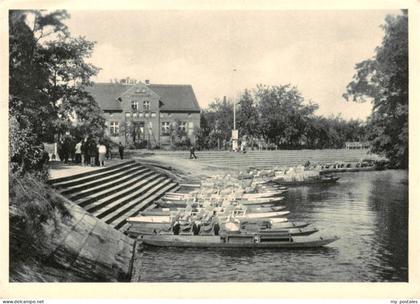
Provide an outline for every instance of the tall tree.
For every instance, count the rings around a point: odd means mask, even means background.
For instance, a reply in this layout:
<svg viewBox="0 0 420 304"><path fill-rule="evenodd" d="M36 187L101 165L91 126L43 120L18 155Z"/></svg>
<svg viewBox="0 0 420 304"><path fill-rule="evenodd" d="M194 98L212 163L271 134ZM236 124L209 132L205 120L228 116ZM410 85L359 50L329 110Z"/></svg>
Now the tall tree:
<svg viewBox="0 0 420 304"><path fill-rule="evenodd" d="M42 141L52 140L53 131L63 132L67 130L76 116L81 122L98 121L99 108L96 103L85 90L86 86L91 85L90 78L98 73L98 68L85 62L93 50L94 43L88 41L82 37L75 38L71 37L63 20L70 16L64 11L47 12L43 11L10 11L9 21L10 47L9 51L10 65L10 91L9 106L11 112L23 116L31 121L35 132Z"/></svg>
<svg viewBox="0 0 420 304"><path fill-rule="evenodd" d="M217 99L209 105L208 109L206 112L208 125L213 127L209 135L209 146L216 147L220 148L226 144L230 139L233 126L233 102L224 98L222 99Z"/></svg>
<svg viewBox="0 0 420 304"><path fill-rule="evenodd" d="M393 165L404 168L408 168L408 18L407 11L403 10L401 14L396 16L387 16L383 25L384 35L381 45L377 47L374 57L356 64L356 73L348 86L344 97L348 100L359 102L369 100L373 101L373 111L368 121L369 131L369 138L372 144L372 150L389 158Z"/></svg>
<svg viewBox="0 0 420 304"><path fill-rule="evenodd" d="M91 84L90 78L98 72L98 68L84 61L92 54L94 44L81 37L75 38L71 37L66 26L63 21L70 16L64 11L46 12L48 11L10 10L9 16L9 110L15 126L12 130L30 130L33 138L31 145L35 142L51 142L56 134L61 134L72 129L76 118L80 129L95 132L104 128L104 122L99 107L91 96L84 89ZM19 151L23 149L13 148L10 151Z"/></svg>
<svg viewBox="0 0 420 304"><path fill-rule="evenodd" d="M258 103L261 116L261 131L264 137L279 145L290 147L295 147L300 145L304 131L307 119L311 116L318 107L316 104L311 103L305 104L304 99L296 87L289 85L270 86L258 85L255 94Z"/></svg>
<svg viewBox="0 0 420 304"><path fill-rule="evenodd" d="M245 135L251 139L259 137L260 133L259 122L259 115L256 103L252 95L249 90L245 90L243 94L242 94L238 103L238 109L237 113L238 121L238 128L240 131L239 137Z"/></svg>

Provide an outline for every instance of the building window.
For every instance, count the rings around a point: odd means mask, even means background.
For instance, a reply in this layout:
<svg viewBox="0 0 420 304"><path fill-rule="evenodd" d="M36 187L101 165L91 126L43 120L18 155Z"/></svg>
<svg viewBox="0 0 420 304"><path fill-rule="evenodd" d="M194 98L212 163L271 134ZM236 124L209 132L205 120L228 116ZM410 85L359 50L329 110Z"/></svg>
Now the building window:
<svg viewBox="0 0 420 304"><path fill-rule="evenodd" d="M172 113L168 113L168 117L172 117Z"/></svg>
<svg viewBox="0 0 420 304"><path fill-rule="evenodd" d="M136 112L133 113L133 118L137 118L138 117L138 113Z"/></svg>
<svg viewBox="0 0 420 304"><path fill-rule="evenodd" d="M110 135L113 136L119 136L119 122L117 121L111 121L110 124Z"/></svg>
<svg viewBox="0 0 420 304"><path fill-rule="evenodd" d="M144 117L149 118L149 113L144 113Z"/></svg>
<svg viewBox="0 0 420 304"><path fill-rule="evenodd" d="M186 132L187 130L187 122L180 122L179 126L179 130Z"/></svg>
<svg viewBox="0 0 420 304"><path fill-rule="evenodd" d="M137 111L138 109L138 101L132 101L131 103L131 107L133 111Z"/></svg>
<svg viewBox="0 0 420 304"><path fill-rule="evenodd" d="M152 119L154 117L156 117L156 113L154 112L152 112L151 115Z"/></svg>
<svg viewBox="0 0 420 304"><path fill-rule="evenodd" d="M143 107L144 111L149 111L150 109L150 101L146 100L143 102Z"/></svg>
<svg viewBox="0 0 420 304"><path fill-rule="evenodd" d="M130 118L131 117L131 113L130 112L126 112L125 114L126 118Z"/></svg>
<svg viewBox="0 0 420 304"><path fill-rule="evenodd" d="M161 134L164 135L169 135L170 133L170 122L162 122L161 125Z"/></svg>
<svg viewBox="0 0 420 304"><path fill-rule="evenodd" d="M163 118L166 116L166 113L160 113L160 117Z"/></svg>

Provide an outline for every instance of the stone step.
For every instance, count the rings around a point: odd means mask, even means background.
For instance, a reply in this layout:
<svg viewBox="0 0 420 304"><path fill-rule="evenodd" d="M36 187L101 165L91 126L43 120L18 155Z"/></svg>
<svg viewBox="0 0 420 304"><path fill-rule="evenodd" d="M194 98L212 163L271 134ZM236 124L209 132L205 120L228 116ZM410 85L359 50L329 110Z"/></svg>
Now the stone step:
<svg viewBox="0 0 420 304"><path fill-rule="evenodd" d="M146 207L154 201L158 199L162 196L163 196L165 192L169 191L177 186L177 183L173 182L167 184L164 188L160 188L160 190L140 203L123 214L117 219L110 223L110 225L117 229L119 229L125 225L127 221L126 221L128 218L136 215ZM158 186L154 187L157 188Z"/></svg>
<svg viewBox="0 0 420 304"><path fill-rule="evenodd" d="M109 175L105 177L96 177L92 180L85 182L81 182L76 185L70 187L64 188L60 190L61 194L65 195L69 195L75 193L80 192L84 190L105 184L113 181L116 179L122 178L130 174L142 169L148 169L138 164L136 164L119 172L114 173Z"/></svg>
<svg viewBox="0 0 420 304"><path fill-rule="evenodd" d="M130 216L136 214L161 197L168 191L175 191L179 189L179 185L166 175L141 164L130 161L110 167L51 181L52 185L60 189L61 194L65 195L73 202L87 211L92 215L100 219L104 224L108 224L117 229L123 227L126 223L126 219ZM80 251L78 256L72 257L72 261L66 261L70 266L73 262L78 265L83 266L86 260L100 258L88 249L84 249ZM87 241L100 247L100 243L96 231L100 231L100 227L96 227L91 236Z"/></svg>
<svg viewBox="0 0 420 304"><path fill-rule="evenodd" d="M135 206L166 185L166 184L171 182L171 180L162 177L146 185L136 196L118 203L116 202L112 204L107 206L106 210L99 210L102 212L97 214L97 216L106 222L109 223L113 221L124 213L131 209Z"/></svg>
<svg viewBox="0 0 420 304"><path fill-rule="evenodd" d="M133 171L126 175L121 176L123 177L112 179L111 181L99 184L96 186L87 188L70 195L66 195L72 200L75 201L87 196L90 196L95 194L109 191L117 188L124 185L128 186L130 182L135 182L137 177L138 178L146 173L152 172L146 168L140 168Z"/></svg>
<svg viewBox="0 0 420 304"><path fill-rule="evenodd" d="M53 187L57 188L61 188L70 187L78 184L87 182L91 181L123 171L130 167L138 165L132 161L117 165L91 171L80 174L65 177L65 180L57 182L54 180L50 180L49 182Z"/></svg>
<svg viewBox="0 0 420 304"><path fill-rule="evenodd" d="M160 177L160 174L151 171L151 174L140 180L137 180L135 184L118 191L111 194L105 193L98 194L97 197L89 198L82 201L77 201L78 204L83 207L88 211L96 215L95 212L108 205L113 203L115 201L119 201L129 196L133 193L137 191L146 185L151 181Z"/></svg>
<svg viewBox="0 0 420 304"><path fill-rule="evenodd" d="M49 184L54 184L63 182L88 176L94 174L102 172L102 173L110 170L114 170L116 168L135 162L134 160L129 160L114 165L96 169L97 170L89 171L72 175L58 178L50 179L48 181Z"/></svg>

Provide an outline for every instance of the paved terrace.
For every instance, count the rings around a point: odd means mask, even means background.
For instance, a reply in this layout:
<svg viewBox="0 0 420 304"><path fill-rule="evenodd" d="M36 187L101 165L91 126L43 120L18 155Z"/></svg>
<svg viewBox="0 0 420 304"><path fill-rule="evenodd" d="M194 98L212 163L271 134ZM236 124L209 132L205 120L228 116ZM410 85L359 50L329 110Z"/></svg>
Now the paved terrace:
<svg viewBox="0 0 420 304"><path fill-rule="evenodd" d="M189 151L169 151L159 150L149 151L143 150L131 151L131 155L135 158L144 161L156 161L170 164L175 167L188 167L193 171L195 167L200 171L203 167L224 170L242 170L251 167L268 167L279 166L284 167L302 165L308 160L313 163L332 163L337 161L348 162L357 162L364 158L379 159L377 155L368 153L368 150L327 149L323 150L283 150L265 151L249 150L245 153L237 153L229 151L196 151L197 159L189 160Z"/></svg>
<svg viewBox="0 0 420 304"><path fill-rule="evenodd" d="M103 168L98 166L93 167L89 166L83 166L79 164L75 164L70 162L66 164L62 162L58 161L51 161L50 164L49 174L49 178L52 179L60 178L74 175L87 172L91 172ZM112 166L123 162L128 160L126 159L122 160L115 158L114 159L105 161L105 167Z"/></svg>

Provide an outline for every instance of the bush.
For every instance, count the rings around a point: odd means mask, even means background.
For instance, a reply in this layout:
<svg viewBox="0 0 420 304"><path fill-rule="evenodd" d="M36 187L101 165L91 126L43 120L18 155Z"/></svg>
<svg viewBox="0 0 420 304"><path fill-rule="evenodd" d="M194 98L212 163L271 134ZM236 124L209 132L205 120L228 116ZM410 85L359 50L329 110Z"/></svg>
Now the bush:
<svg viewBox="0 0 420 304"><path fill-rule="evenodd" d="M130 149L134 150L137 149L144 149L148 147L148 142L145 140L139 140L141 141L130 143L131 144L127 144L127 148Z"/></svg>
<svg viewBox="0 0 420 304"><path fill-rule="evenodd" d="M31 130L30 126L22 126L14 115L10 115L9 122L9 156L10 170L15 174L23 176L27 173L30 173L34 175L39 179L46 181L48 178L48 163L49 159L48 154L44 149L43 144L38 141Z"/></svg>

